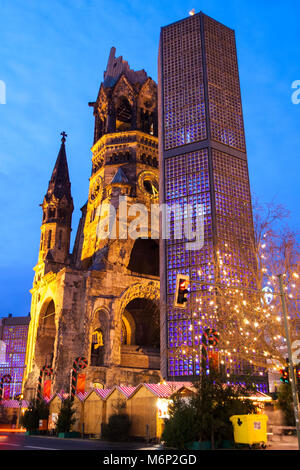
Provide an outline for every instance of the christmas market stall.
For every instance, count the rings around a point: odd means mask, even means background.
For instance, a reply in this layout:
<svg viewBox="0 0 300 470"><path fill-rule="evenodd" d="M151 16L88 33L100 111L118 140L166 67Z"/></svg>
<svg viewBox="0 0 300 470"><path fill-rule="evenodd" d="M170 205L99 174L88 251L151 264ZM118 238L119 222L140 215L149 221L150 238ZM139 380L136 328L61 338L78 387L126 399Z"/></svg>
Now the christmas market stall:
<svg viewBox="0 0 300 470"><path fill-rule="evenodd" d="M113 389L94 389L89 392L85 398L83 408L83 433L90 436L97 437L101 437L102 423L104 423L106 418L106 398L112 393Z"/></svg>
<svg viewBox="0 0 300 470"><path fill-rule="evenodd" d="M49 407L48 428L49 431L54 432L56 425L57 420L61 409L63 400L67 398L68 398L69 395L63 391L60 392L55 394L48 400L44 400L48 402Z"/></svg>
<svg viewBox="0 0 300 470"><path fill-rule="evenodd" d="M111 394L107 397L106 402L106 423L108 423L111 416L117 414L128 414L130 419L130 409L128 409L128 399L136 389L136 387L128 386L115 386L113 389Z"/></svg>
<svg viewBox="0 0 300 470"><path fill-rule="evenodd" d="M163 431L164 419L168 418L168 407L171 400L172 396L176 394L182 397L188 397L192 395L193 391L190 384L175 382L167 382L159 384L150 384L144 383L139 385L133 394L128 398L127 408L130 414L131 426L130 433L132 437L142 438L148 441L153 440L159 440Z"/></svg>

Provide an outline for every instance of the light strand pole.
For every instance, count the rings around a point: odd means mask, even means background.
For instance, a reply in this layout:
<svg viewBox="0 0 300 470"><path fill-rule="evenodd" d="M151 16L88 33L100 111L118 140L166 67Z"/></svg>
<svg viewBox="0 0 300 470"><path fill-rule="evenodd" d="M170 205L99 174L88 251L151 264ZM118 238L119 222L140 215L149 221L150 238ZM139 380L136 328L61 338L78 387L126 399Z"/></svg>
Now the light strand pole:
<svg viewBox="0 0 300 470"><path fill-rule="evenodd" d="M298 447L300 451L300 437L299 414L299 400L298 395L295 378L293 361L292 356L292 352L288 324L286 302L285 295L284 291L282 278L282 274L279 274L278 276L281 300L285 331L288 354L289 365L288 363L289 371L289 375L291 379L291 384L293 400L294 416L295 416L296 428L298 443Z"/></svg>

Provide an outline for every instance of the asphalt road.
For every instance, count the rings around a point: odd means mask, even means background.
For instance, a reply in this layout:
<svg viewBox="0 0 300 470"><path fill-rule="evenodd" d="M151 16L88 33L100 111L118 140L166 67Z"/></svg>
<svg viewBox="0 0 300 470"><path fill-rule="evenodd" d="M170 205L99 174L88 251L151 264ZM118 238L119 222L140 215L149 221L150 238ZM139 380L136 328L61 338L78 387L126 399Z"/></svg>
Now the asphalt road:
<svg viewBox="0 0 300 470"><path fill-rule="evenodd" d="M11 451L18 450L28 450L32 451L37 450L53 451L62 450L69 450L112 451L133 451L137 450L156 451L163 450L162 446L156 445L149 445L143 442L135 442L115 443L103 441L96 439L85 439L61 438L46 436L29 436L24 434L0 432L0 450L7 450ZM275 441L269 441L266 450L290 450L298 450L298 442L296 436L285 436Z"/></svg>
<svg viewBox="0 0 300 470"><path fill-rule="evenodd" d="M93 439L83 439L61 438L45 436L29 436L24 434L6 433L0 433L0 450L70 450L116 450L157 450L158 446L152 446L142 442L140 443L133 442L119 443L114 443Z"/></svg>

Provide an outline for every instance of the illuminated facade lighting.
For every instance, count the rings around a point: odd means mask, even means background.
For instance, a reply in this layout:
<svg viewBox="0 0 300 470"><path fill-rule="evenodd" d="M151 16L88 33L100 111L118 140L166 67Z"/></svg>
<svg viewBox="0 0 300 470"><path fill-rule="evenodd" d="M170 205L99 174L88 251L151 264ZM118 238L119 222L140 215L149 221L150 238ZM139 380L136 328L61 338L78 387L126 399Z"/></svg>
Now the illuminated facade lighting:
<svg viewBox="0 0 300 470"><path fill-rule="evenodd" d="M204 246L199 250L189 252L186 248L186 240L176 238L171 219L171 239L161 241L160 257L161 275L161 369L164 377L183 377L199 375L201 362L197 353L200 349L203 327L213 328L219 308L215 295L216 270L214 261L217 257L220 261L219 278L225 287L234 288L249 284L249 274L247 266L243 265L237 245L247 249L253 241L253 221L238 68L234 31L200 12L165 27L161 29L159 53L159 112L160 202L169 205L202 204L204 209ZM190 277L190 294L186 309L177 309L173 302L178 273ZM241 373L241 364L230 365L228 355L224 360L231 368L236 367L235 373ZM223 344L230 338L221 338Z"/></svg>
<svg viewBox="0 0 300 470"><path fill-rule="evenodd" d="M1 345L0 366L0 378L8 374L11 378L10 382L4 383L3 388L3 399L13 398L21 393L23 376L25 364L25 358L28 330L30 316L20 317L9 315L8 317L0 319L0 341Z"/></svg>

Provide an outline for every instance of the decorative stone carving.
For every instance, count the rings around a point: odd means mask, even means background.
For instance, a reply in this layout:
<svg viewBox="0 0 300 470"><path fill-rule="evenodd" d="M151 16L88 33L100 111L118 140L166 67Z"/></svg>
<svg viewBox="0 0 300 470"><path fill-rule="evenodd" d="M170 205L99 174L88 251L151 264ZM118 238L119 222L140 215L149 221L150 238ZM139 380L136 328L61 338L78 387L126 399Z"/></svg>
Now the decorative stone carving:
<svg viewBox="0 0 300 470"><path fill-rule="evenodd" d="M135 299L142 298L148 299L153 301L159 306L160 291L159 286L159 281L150 280L152 281L140 282L132 285L127 288L119 298L115 300L112 306L112 309L115 313L116 317L120 319L123 312L129 302Z"/></svg>

